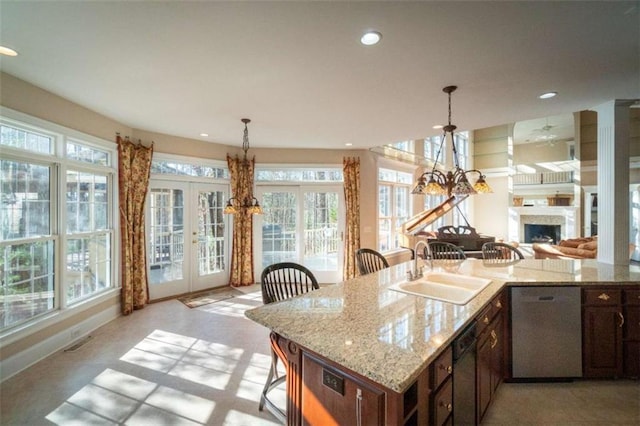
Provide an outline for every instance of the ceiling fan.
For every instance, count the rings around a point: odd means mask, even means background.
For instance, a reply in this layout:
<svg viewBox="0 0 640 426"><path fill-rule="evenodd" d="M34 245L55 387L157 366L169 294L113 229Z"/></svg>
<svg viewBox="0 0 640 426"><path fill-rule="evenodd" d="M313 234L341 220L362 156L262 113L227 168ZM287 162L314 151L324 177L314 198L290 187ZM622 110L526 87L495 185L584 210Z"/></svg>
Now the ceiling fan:
<svg viewBox="0 0 640 426"><path fill-rule="evenodd" d="M553 147L557 141L558 135L551 132L552 129L559 126L552 125L548 125L548 120L545 125L540 128L533 129L531 134L532 136L532 142L539 142L535 147L540 147L549 146Z"/></svg>

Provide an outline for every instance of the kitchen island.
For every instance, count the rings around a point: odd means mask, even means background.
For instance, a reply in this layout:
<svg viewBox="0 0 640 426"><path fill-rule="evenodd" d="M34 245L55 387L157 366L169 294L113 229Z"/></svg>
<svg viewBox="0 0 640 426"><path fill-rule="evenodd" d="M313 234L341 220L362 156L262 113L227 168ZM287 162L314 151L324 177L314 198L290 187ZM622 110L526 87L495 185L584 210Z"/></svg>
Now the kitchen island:
<svg viewBox="0 0 640 426"><path fill-rule="evenodd" d="M513 285L601 287L605 286L640 285L640 268L636 266L612 266L589 260L542 260L526 259L510 265L488 264L478 259L469 259L456 265L435 261L432 270L491 279L491 283L466 305L458 305L392 291L389 287L407 280L407 272L414 266L409 262L337 284L324 286L320 289L295 298L246 311L247 317L271 330L272 343L287 359L287 415L289 424L312 422L308 410L325 410L335 419L352 419L363 424L425 424L433 419L428 406L431 392L435 390L432 366L442 356L446 356L455 337L468 325L474 322L507 286ZM354 392L353 399L357 412L343 414L335 414L344 408L334 397L348 398L350 392ZM317 379L308 377L313 372ZM363 421L363 412L369 416Z"/></svg>

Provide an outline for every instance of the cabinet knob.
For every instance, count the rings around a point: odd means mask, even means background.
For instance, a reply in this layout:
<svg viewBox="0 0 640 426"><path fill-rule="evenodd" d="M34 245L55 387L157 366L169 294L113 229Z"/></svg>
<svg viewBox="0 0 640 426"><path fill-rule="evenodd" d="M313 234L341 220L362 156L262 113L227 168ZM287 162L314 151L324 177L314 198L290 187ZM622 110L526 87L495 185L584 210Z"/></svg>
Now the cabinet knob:
<svg viewBox="0 0 640 426"><path fill-rule="evenodd" d="M610 296L605 293L603 293L598 296L598 299L600 299L604 301L606 301L610 299Z"/></svg>
<svg viewBox="0 0 640 426"><path fill-rule="evenodd" d="M445 370L448 374L451 374L453 370L453 367L450 365L446 366L442 364L441 363L439 367L441 370Z"/></svg>
<svg viewBox="0 0 640 426"><path fill-rule="evenodd" d="M502 308L502 304L500 300L498 300L496 304L496 306L498 309Z"/></svg>
<svg viewBox="0 0 640 426"><path fill-rule="evenodd" d="M488 316L485 316L483 320L483 321L485 324L489 324L489 320Z"/></svg>
<svg viewBox="0 0 640 426"><path fill-rule="evenodd" d="M446 408L448 412L452 412L453 410L453 405L450 403L441 402L440 404L441 406Z"/></svg>

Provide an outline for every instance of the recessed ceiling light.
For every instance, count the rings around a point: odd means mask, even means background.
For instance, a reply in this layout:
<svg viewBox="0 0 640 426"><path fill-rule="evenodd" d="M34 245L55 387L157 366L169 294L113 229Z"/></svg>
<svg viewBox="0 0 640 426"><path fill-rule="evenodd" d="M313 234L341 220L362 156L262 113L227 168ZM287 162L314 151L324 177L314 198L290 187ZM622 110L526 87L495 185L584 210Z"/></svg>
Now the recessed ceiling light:
<svg viewBox="0 0 640 426"><path fill-rule="evenodd" d="M210 135L206 133L201 133L200 136L203 137L207 137Z"/></svg>
<svg viewBox="0 0 640 426"><path fill-rule="evenodd" d="M351 146L354 144L350 143L345 143L345 146Z"/></svg>
<svg viewBox="0 0 640 426"><path fill-rule="evenodd" d="M14 57L18 55L18 53L14 50L10 48L4 46L0 46L0 54Z"/></svg>
<svg viewBox="0 0 640 426"><path fill-rule="evenodd" d="M376 31L369 31L364 34L361 38L361 43L368 46L377 44L381 39L382 37L381 33L380 33Z"/></svg>
<svg viewBox="0 0 640 426"><path fill-rule="evenodd" d="M538 97L541 99L547 99L555 97L558 93L556 92L547 92L542 94Z"/></svg>
<svg viewBox="0 0 640 426"><path fill-rule="evenodd" d="M445 126L441 125L435 125L431 127L434 129L441 129Z"/></svg>

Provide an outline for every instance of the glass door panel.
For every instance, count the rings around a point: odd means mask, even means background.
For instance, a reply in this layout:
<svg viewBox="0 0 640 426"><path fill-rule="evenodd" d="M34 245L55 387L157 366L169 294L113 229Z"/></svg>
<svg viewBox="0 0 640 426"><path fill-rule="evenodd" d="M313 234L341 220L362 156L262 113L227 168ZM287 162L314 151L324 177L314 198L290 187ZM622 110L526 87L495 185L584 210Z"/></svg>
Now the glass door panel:
<svg viewBox="0 0 640 426"><path fill-rule="evenodd" d="M339 208L340 200L338 192L324 190L310 191L304 190L304 227L303 232L304 250L302 256L302 263L309 268L320 282L338 282L337 272L342 269L342 228L340 224Z"/></svg>
<svg viewBox="0 0 640 426"><path fill-rule="evenodd" d="M196 250L192 291L221 286L228 284L228 272L226 266L228 231L225 225L223 211L226 201L226 192L223 187L218 190L212 190L211 185L200 185L194 188L197 200L196 227L193 233L193 242L196 246Z"/></svg>
<svg viewBox="0 0 640 426"><path fill-rule="evenodd" d="M147 234L150 299L157 299L207 289L228 284L227 258L228 254L228 231L222 211L226 201L227 193L226 187L221 185L160 181L151 181L147 210Z"/></svg>
<svg viewBox="0 0 640 426"><path fill-rule="evenodd" d="M298 187L288 186L268 187L258 187L256 192L264 211L264 215L255 217L254 229L255 267L257 282L263 269L271 264L288 261L299 263L309 268L321 283L334 283L341 280L343 249L342 241L343 233L343 203L341 195L342 188L338 186L324 187L302 186Z"/></svg>
<svg viewBox="0 0 640 426"><path fill-rule="evenodd" d="M259 275L266 266L276 263L289 261L299 263L298 249L297 245L298 219L299 213L297 187L290 190L284 188L278 188L277 190L262 192L262 198L261 203L264 213L261 218L261 227L254 229L254 233L257 237L258 245L262 254L260 263L256 271L257 280L259 280Z"/></svg>
<svg viewBox="0 0 640 426"><path fill-rule="evenodd" d="M150 299L155 299L188 292L189 285L186 277L188 272L185 268L185 246L184 242L185 218L185 193L188 189L187 184L163 182L159 185L153 182L150 186L147 211L147 237Z"/></svg>

